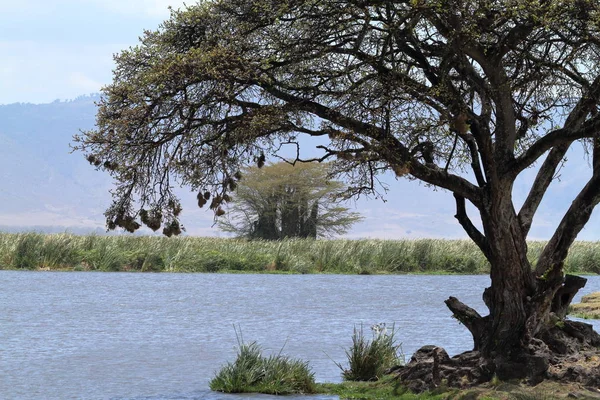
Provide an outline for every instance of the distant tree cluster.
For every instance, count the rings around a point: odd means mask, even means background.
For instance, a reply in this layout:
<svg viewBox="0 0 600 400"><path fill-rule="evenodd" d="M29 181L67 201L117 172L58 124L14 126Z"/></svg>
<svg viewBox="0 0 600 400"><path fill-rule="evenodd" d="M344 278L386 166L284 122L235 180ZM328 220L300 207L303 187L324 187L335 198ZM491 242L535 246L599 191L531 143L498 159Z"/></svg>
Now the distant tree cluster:
<svg viewBox="0 0 600 400"><path fill-rule="evenodd" d="M355 223L362 219L359 213L349 211L349 208L339 205L339 197L347 189L342 182L329 179L329 166L325 164L307 164L299 163L294 166L285 162L281 162L263 167L249 167L244 170L228 209L227 218L219 218L220 229L250 238L257 239L275 240L292 237L309 238L326 237L345 233Z"/></svg>

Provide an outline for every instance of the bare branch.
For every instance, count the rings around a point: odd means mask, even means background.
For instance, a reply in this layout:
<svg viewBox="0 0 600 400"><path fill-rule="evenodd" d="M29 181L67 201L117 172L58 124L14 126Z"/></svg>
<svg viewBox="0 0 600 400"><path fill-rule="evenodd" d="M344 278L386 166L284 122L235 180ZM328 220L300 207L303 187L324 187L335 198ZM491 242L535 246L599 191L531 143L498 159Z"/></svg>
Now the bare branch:
<svg viewBox="0 0 600 400"><path fill-rule="evenodd" d="M532 224L533 218L544 196L556 173L558 167L562 161L569 147L569 144L559 144L550 151L539 171L534 181L527 197L519 212L518 216L524 235L527 236Z"/></svg>
<svg viewBox="0 0 600 400"><path fill-rule="evenodd" d="M477 245L481 250L487 258L491 257L490 247L486 237L476 228L466 213L466 209L465 198L455 194L456 206L457 211L455 217L459 222L465 231L469 236Z"/></svg>
<svg viewBox="0 0 600 400"><path fill-rule="evenodd" d="M472 334L474 341L474 350L479 350L483 341L483 335L487 318L482 317L477 311L466 305L453 296L444 301L447 306L453 314L453 316L465 326Z"/></svg>
<svg viewBox="0 0 600 400"><path fill-rule="evenodd" d="M520 156L512 163L509 169L511 175L515 177L521 172L533 164L545 153L549 150L558 145L569 145L576 140L584 138L591 138L600 128L600 116L596 116L588 120L582 124L581 128L572 130L565 128L555 130L551 132L539 139L533 144Z"/></svg>
<svg viewBox="0 0 600 400"><path fill-rule="evenodd" d="M557 264L561 264L566 257L569 249L579 233L588 221L595 207L600 201L600 171L597 169L592 177L577 196L563 217L558 227L540 255L536 268L536 274L541 277L548 271L555 267Z"/></svg>

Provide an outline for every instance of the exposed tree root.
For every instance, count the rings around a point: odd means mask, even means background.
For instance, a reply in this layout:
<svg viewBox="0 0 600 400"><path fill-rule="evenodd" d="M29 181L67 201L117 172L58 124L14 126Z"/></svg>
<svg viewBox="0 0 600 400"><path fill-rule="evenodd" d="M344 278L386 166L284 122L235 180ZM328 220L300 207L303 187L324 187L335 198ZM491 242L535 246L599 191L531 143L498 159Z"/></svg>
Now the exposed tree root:
<svg viewBox="0 0 600 400"><path fill-rule="evenodd" d="M484 358L477 349L450 358L443 348L434 346L424 346L415 353L407 365L397 367L391 370L408 388L415 392L421 392L443 386L462 388L472 387L490 381L494 375L503 376L506 380L519 378L529 384L534 385L545 379L563 382L574 382L584 386L600 388L600 337L589 324L566 320L545 333L541 339L532 339L526 350L515 359L507 360L500 358Z"/></svg>

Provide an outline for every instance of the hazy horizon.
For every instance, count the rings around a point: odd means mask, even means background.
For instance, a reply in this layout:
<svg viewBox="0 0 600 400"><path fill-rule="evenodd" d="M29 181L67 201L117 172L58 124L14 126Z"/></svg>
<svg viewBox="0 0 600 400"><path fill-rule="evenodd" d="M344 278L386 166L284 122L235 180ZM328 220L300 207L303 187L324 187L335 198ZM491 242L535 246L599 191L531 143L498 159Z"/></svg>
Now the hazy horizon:
<svg viewBox="0 0 600 400"><path fill-rule="evenodd" d="M53 104L62 110L80 105L75 99L98 92L112 80L113 54L136 44L144 29L155 30L169 15L168 6L182 7L184 0L133 0L124 3L114 0L63 0L52 2L36 0L0 5L0 54L3 60L0 70L0 130L1 157L0 166L4 180L0 193L0 226L67 226L104 229L103 211L109 206L111 183L107 175L96 171L86 163L81 154L68 154L70 138L80 130L93 127L93 108L85 108L86 117L75 121L58 120L50 113L31 123L31 113L38 114ZM383 180L390 186L385 201L363 198L349 204L363 214L365 220L353 228L346 237L399 238L467 238L455 217L455 203L451 194L443 190L434 190L416 182L387 175ZM582 151L576 148L569 153L569 161L561 172L561 179L553 183L538 212L530 235L531 239L548 239L577 192L591 172ZM184 209L183 222L191 235L221 235L213 226L213 214L193 206L193 194L183 189L184 204L192 204ZM526 171L514 187L515 204L519 205L525 197L535 169ZM579 236L580 240L600 240L600 221L597 212ZM55 136L62 143L54 143L43 134ZM41 141L28 139L34 136L45 138Z"/></svg>

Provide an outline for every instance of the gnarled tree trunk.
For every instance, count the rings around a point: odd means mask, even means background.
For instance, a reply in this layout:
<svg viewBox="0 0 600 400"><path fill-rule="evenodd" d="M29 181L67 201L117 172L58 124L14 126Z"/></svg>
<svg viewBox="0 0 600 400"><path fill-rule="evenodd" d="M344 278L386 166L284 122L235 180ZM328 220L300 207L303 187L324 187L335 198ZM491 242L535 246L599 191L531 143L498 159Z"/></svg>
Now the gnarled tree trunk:
<svg viewBox="0 0 600 400"><path fill-rule="evenodd" d="M415 390L423 390L439 385L442 379L457 386L470 385L486 381L495 376L502 380L523 379L534 384L546 378L563 379L573 379L572 371L578 371L577 381L592 384L600 379L600 366L592 366L587 369L570 369L569 364L599 351L596 346L600 345L600 337L589 325L566 320L568 306L579 289L585 286L586 279L571 275L563 276L563 259L540 266L541 258L536 268L532 268L527 256L527 246L520 220L514 210L510 196L510 187L503 187L487 198L480 210L485 234L485 242L471 230L472 237L480 246L490 263L491 286L484 291L483 300L489 310L489 315L482 316L476 311L452 296L445 302L456 318L468 328L472 335L474 344L473 350L453 358L439 356L443 351L424 348L404 367L399 370L399 377ZM457 217L468 230L470 221L465 218L464 202L457 197Z"/></svg>

